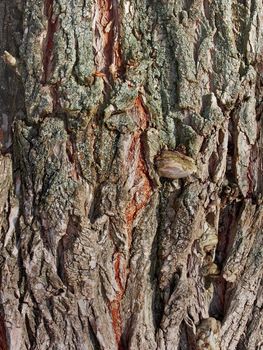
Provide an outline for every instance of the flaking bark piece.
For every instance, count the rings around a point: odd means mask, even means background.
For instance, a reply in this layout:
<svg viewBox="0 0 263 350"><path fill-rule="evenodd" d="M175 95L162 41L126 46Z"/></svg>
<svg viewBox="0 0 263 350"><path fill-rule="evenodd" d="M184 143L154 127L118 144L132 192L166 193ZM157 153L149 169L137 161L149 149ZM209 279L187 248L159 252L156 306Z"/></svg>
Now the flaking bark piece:
<svg viewBox="0 0 263 350"><path fill-rule="evenodd" d="M167 178L172 179L184 178L196 172L197 168L193 159L179 152L175 151L164 150L156 159L156 165L159 176Z"/></svg>

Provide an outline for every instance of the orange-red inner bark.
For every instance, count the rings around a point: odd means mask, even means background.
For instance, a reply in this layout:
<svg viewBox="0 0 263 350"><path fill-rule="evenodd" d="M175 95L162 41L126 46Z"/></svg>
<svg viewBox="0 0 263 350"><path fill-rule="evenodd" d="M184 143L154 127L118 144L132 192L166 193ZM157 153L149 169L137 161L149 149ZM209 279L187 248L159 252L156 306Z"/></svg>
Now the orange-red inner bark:
<svg viewBox="0 0 263 350"><path fill-rule="evenodd" d="M103 56L103 62L100 62L101 66L97 67L99 71L94 75L103 77L103 72L108 80L114 79L121 74L123 69L122 66L123 65L121 52L121 48L118 37L119 33L119 19L117 3L113 0L97 0L97 5L99 12L98 24L103 28L103 34L101 38L103 50L102 54ZM115 71L115 74L112 72Z"/></svg>
<svg viewBox="0 0 263 350"><path fill-rule="evenodd" d="M113 328L115 333L115 338L118 345L118 350L124 350L121 343L122 325L122 321L120 311L120 305L124 292L124 288L122 285L120 275L120 260L121 256L120 253L116 253L116 259L114 263L114 267L115 277L119 290L116 294L116 298L110 303L110 312L111 310Z"/></svg>
<svg viewBox="0 0 263 350"><path fill-rule="evenodd" d="M58 25L58 19L57 17L53 18L53 4L54 0L46 0L45 3L44 13L48 20L47 30L47 34L45 40L43 50L43 83L46 84L46 83L49 78L51 71L52 67L52 56L54 44L54 35L57 29Z"/></svg>
<svg viewBox="0 0 263 350"><path fill-rule="evenodd" d="M141 98L137 97L134 108L135 112L138 116L140 121L140 126L134 135L129 151L128 159L128 163L131 163L135 155L135 150L137 145L139 144L140 149L136 167L136 171L135 176L134 185L137 186L137 191L133 195L126 209L126 220L128 233L128 237L129 245L131 244L132 236L133 223L139 213L147 204L152 193L152 188L148 173L147 167L144 159L143 148L141 138L142 133L146 129L148 121L148 115L143 105Z"/></svg>
<svg viewBox="0 0 263 350"><path fill-rule="evenodd" d="M136 162L135 169L136 167L133 187L136 187L136 191L132 195L125 212L128 244L130 247L132 240L132 231L134 226L134 222L138 215L146 206L152 193L152 188L146 164L144 160L143 148L141 138L143 132L146 128L148 123L148 115L142 103L141 97L136 97L132 113L139 118L139 126L132 139L128 154L128 165ZM120 271L120 264L121 254L116 252L116 257L114 265L115 279L120 290L116 293L116 297L110 304L110 309L112 317L112 322L116 340L119 350L123 350L124 349L121 343L122 327L122 322L120 309L122 300L125 290L120 275L123 272L125 281L128 271L125 269L124 271ZM139 155L136 155L136 151L139 146Z"/></svg>

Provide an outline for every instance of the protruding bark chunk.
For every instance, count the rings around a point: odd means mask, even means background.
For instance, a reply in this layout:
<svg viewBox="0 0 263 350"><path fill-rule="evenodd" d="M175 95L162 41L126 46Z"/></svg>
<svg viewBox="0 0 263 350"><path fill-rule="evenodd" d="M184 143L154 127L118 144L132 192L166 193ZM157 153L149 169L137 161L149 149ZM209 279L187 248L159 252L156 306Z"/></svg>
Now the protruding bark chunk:
<svg viewBox="0 0 263 350"><path fill-rule="evenodd" d="M2 57L5 63L9 65L13 68L15 68L17 64L16 59L15 57L11 55L8 51L4 51L4 55L3 53Z"/></svg>
<svg viewBox="0 0 263 350"><path fill-rule="evenodd" d="M219 337L221 325L219 321L212 317L210 317L206 319L203 319L199 326L197 328L197 349L200 350L219 350L220 348L220 344Z"/></svg>
<svg viewBox="0 0 263 350"><path fill-rule="evenodd" d="M193 159L181 153L174 151L164 150L161 154L156 160L156 165L158 170L159 176L172 179L184 178L196 172L197 170L195 163Z"/></svg>

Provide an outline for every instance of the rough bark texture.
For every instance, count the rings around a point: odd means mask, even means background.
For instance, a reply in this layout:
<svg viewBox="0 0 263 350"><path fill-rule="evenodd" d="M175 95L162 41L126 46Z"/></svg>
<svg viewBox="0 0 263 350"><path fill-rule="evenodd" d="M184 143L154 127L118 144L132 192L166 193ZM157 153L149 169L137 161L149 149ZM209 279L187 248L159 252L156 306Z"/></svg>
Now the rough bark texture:
<svg viewBox="0 0 263 350"><path fill-rule="evenodd" d="M0 349L24 350L28 349L129 350L188 350L195 349L250 350L263 348L263 209L262 202L263 180L262 152L263 38L263 0L0 0L1 52L7 51L16 58L16 66L0 61L1 170L0 177L1 276ZM185 158L193 169L183 168L188 176L180 179L170 175L179 156L182 168ZM163 149L177 152L174 156L162 159ZM163 168L157 173L156 156Z"/></svg>

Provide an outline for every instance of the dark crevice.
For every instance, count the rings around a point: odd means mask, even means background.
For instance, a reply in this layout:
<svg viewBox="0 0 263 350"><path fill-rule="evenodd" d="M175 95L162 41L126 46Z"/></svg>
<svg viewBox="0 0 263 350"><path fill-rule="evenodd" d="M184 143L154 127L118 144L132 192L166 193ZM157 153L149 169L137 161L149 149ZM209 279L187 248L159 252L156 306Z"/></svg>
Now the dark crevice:
<svg viewBox="0 0 263 350"><path fill-rule="evenodd" d="M19 220L17 220L16 229L15 228L16 236L16 245L18 249L17 262L18 267L19 271L19 279L17 285L20 293L18 311L22 312L23 303L25 296L27 292L28 285L27 278L26 269L25 269L23 260L24 258L22 249L21 245L22 243L21 239L22 233L20 227Z"/></svg>
<svg viewBox="0 0 263 350"><path fill-rule="evenodd" d="M29 314L25 314L25 323L27 331L28 337L30 344L30 349L32 350L36 349L36 339L34 335L34 333L30 325L30 321L28 315Z"/></svg>
<svg viewBox="0 0 263 350"><path fill-rule="evenodd" d="M195 1L193 0L184 0L183 5L183 10L188 11L190 10Z"/></svg>
<svg viewBox="0 0 263 350"><path fill-rule="evenodd" d="M228 127L228 131L229 135L228 140L227 155L227 159L226 176L227 180L232 183L237 181L236 167L237 153L237 121L235 117L236 110L235 109L230 113L230 117Z"/></svg>
<svg viewBox="0 0 263 350"><path fill-rule="evenodd" d="M195 335L192 328L184 321L183 321L180 327L180 339L179 346L178 350L195 350L197 349L196 344Z"/></svg>
<svg viewBox="0 0 263 350"><path fill-rule="evenodd" d="M62 237L58 243L57 247L56 256L56 261L57 273L64 285L69 288L70 292L74 293L74 286L69 284L67 273L65 267L65 254L66 252L71 250L73 245L75 241L79 235L80 230L79 223L79 218L75 216L71 215L70 215L66 231L66 234Z"/></svg>
<svg viewBox="0 0 263 350"><path fill-rule="evenodd" d="M158 216L158 225L152 247L151 256L151 265L150 272L152 284L154 288L153 298L152 305L152 315L155 329L157 333L160 327L164 312L165 304L163 292L158 285L158 283L162 266L162 257L161 259L162 251L161 253L162 247L162 236L163 228L165 221L166 210L167 204L167 197L162 195L160 199L159 208L157 208Z"/></svg>
<svg viewBox="0 0 263 350"><path fill-rule="evenodd" d="M7 350L9 349L7 337L6 330L5 322L4 317L3 307L0 303L0 350Z"/></svg>
<svg viewBox="0 0 263 350"><path fill-rule="evenodd" d="M100 217L102 215L101 208L101 204L103 193L102 195L103 188L105 185L105 183L100 183L102 184L97 185L94 190L94 194L93 199L91 204L89 214L88 212L88 217L92 224L95 223L96 219Z"/></svg>
<svg viewBox="0 0 263 350"><path fill-rule="evenodd" d="M228 204L225 208L221 210L219 222L218 242L215 255L215 262L221 271L223 267L231 249L236 235L237 225L240 216L243 208L244 201L235 202L235 200ZM223 319L225 315L225 310L227 310L227 303L229 302L230 294L230 284L225 281L221 275L214 279L208 281L207 279L207 283L213 283L214 289L214 293L213 298L210 304L209 311L209 315L219 320Z"/></svg>
<svg viewBox="0 0 263 350"><path fill-rule="evenodd" d="M94 331L92 325L91 327L91 323L89 319L88 320L88 325L90 340L93 346L93 350L101 350L101 347L99 342Z"/></svg>

